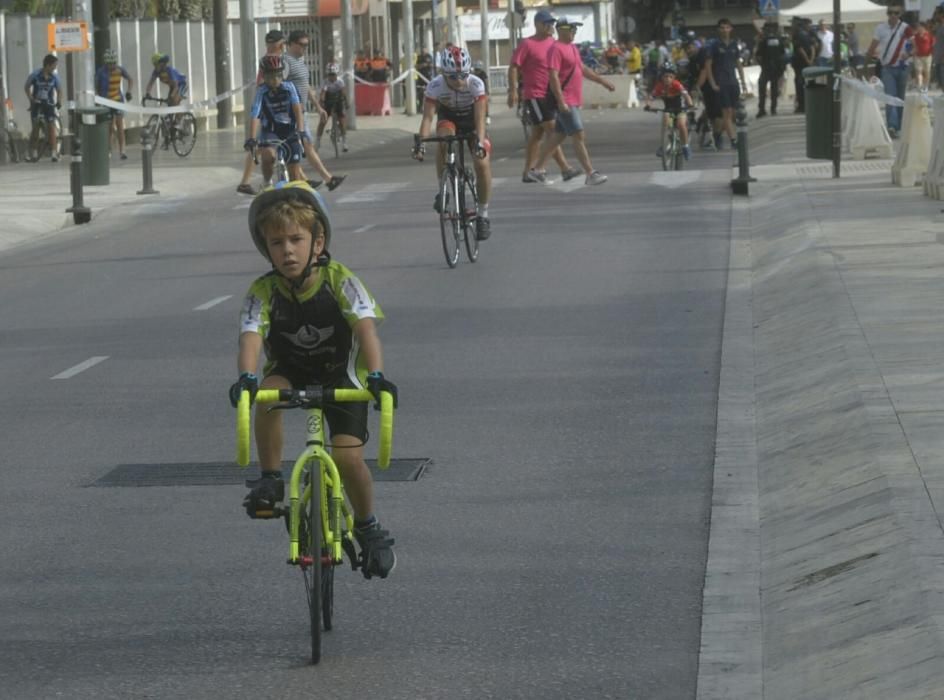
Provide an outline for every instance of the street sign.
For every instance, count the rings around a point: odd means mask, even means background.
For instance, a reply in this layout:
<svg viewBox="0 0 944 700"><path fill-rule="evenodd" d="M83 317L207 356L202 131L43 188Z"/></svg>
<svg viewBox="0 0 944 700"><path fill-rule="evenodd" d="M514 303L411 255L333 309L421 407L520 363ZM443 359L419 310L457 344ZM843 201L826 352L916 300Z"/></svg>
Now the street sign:
<svg viewBox="0 0 944 700"><path fill-rule="evenodd" d="M69 52L84 51L89 49L88 27L86 22L82 21L50 22L47 27L48 47L50 51L63 52Z"/></svg>
<svg viewBox="0 0 944 700"><path fill-rule="evenodd" d="M779 13L779 6L780 0L760 0L760 14L764 17L776 17Z"/></svg>

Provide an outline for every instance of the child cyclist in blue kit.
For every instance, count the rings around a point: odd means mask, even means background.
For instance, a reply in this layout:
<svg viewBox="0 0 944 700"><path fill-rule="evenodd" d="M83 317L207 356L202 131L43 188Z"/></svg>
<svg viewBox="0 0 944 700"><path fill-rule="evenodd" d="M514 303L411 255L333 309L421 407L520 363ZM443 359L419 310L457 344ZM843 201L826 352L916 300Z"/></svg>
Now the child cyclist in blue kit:
<svg viewBox="0 0 944 700"><path fill-rule="evenodd" d="M243 389L253 397L258 389L301 389L315 384L330 388L367 388L379 402L380 391L391 392L396 406L397 387L383 376L382 348L375 327L384 314L367 289L349 269L331 258L328 249L333 229L323 198L304 181L296 181L265 190L254 199L249 214L249 228L254 244L274 269L252 282L241 310L238 361L239 380L230 387L230 400L235 407ZM335 460L354 513L354 535L361 549L365 577L386 577L397 564L392 540L373 513L373 482L362 453L367 439L367 403L327 404L324 409ZM283 441L281 411L259 408L255 412L255 434L262 477L247 483L251 490L243 502L249 516L271 509L285 497L281 466ZM263 348L266 356L261 383L255 375Z"/></svg>

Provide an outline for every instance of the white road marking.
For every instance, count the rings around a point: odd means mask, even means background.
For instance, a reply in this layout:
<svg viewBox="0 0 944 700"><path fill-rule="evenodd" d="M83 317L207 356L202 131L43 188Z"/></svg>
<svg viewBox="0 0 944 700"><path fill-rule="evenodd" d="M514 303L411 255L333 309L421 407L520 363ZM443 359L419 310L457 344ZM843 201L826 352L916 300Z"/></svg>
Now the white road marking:
<svg viewBox="0 0 944 700"><path fill-rule="evenodd" d="M68 379L108 359L108 356L95 356L64 371L52 377L53 380L60 379Z"/></svg>
<svg viewBox="0 0 944 700"><path fill-rule="evenodd" d="M354 230L353 233L363 233L375 227L376 224L367 224L367 225L360 227L359 228Z"/></svg>
<svg viewBox="0 0 944 700"><path fill-rule="evenodd" d="M411 182L396 182L392 183L378 183L353 192L342 197L337 200L336 204L353 203L363 203L368 202L383 201L387 199L394 193L410 186Z"/></svg>
<svg viewBox="0 0 944 700"><path fill-rule="evenodd" d="M204 311L209 309L233 297L231 295L227 295L216 298L197 306L192 309L195 311Z"/></svg>
<svg viewBox="0 0 944 700"><path fill-rule="evenodd" d="M659 171L653 172L650 178L650 183L661 187L672 189L676 189L685 185L698 181L703 176L701 171L684 171Z"/></svg>
<svg viewBox="0 0 944 700"><path fill-rule="evenodd" d="M232 208L234 210L246 209L250 208L250 207L252 203L252 199L237 205Z"/></svg>
<svg viewBox="0 0 944 700"><path fill-rule="evenodd" d="M509 159L508 158L507 156L505 157L499 158L497 162L503 162Z"/></svg>

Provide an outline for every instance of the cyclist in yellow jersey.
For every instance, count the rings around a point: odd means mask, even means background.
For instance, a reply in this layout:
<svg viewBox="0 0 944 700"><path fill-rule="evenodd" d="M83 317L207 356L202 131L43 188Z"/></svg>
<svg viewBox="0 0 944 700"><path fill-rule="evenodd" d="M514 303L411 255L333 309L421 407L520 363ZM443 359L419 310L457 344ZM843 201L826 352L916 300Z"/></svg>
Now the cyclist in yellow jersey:
<svg viewBox="0 0 944 700"><path fill-rule="evenodd" d="M117 102L131 101L131 91L133 87L133 80L124 67L117 64L117 52L109 47L104 54L104 65L98 69L95 78L96 91L98 95ZM116 109L112 109L109 143L117 140L118 150L121 160L126 160L123 111ZM127 91L122 91L122 81L127 81Z"/></svg>

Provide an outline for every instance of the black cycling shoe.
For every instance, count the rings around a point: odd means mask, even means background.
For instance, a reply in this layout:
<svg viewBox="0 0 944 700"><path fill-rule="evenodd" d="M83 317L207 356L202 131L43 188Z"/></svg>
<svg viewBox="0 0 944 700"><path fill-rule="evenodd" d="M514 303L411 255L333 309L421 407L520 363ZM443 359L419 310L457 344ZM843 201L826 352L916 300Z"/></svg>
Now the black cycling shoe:
<svg viewBox="0 0 944 700"><path fill-rule="evenodd" d="M280 478L264 477L254 480L247 480L245 485L251 489L244 499L243 504L250 518L266 519L281 516L275 506L284 499L284 481Z"/></svg>
<svg viewBox="0 0 944 700"><path fill-rule="evenodd" d="M479 216L476 220L476 239L479 241L487 240L491 236L490 220L486 217Z"/></svg>
<svg viewBox="0 0 944 700"><path fill-rule="evenodd" d="M438 213L442 213L442 195L440 194L435 195L433 209Z"/></svg>
<svg viewBox="0 0 944 700"><path fill-rule="evenodd" d="M375 521L370 525L364 528L355 528L353 534L361 549L360 564L364 577L369 579L375 576L386 578L396 565L396 555L392 548L395 540L389 536L389 532L381 528L379 522Z"/></svg>
<svg viewBox="0 0 944 700"><path fill-rule="evenodd" d="M342 184L342 182L346 179L346 175L341 176L332 176L328 182L327 185L329 191L332 191Z"/></svg>

